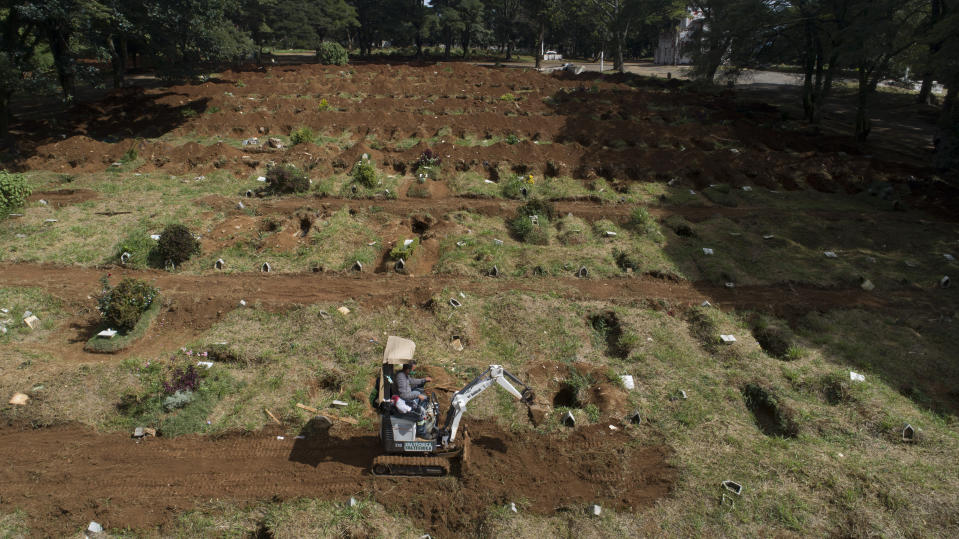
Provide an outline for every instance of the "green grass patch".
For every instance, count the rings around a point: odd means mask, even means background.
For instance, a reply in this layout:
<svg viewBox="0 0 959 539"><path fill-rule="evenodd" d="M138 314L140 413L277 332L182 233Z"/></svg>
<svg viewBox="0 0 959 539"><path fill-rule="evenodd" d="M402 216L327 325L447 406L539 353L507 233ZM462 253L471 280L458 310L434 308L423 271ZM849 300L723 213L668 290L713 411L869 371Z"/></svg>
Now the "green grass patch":
<svg viewBox="0 0 959 539"><path fill-rule="evenodd" d="M84 346L85 351L97 353L114 353L130 347L145 335L162 309L162 298L158 295L141 315L134 328L125 333L119 333L111 338L99 337L95 335L88 340ZM96 333L108 328L103 324L94 329Z"/></svg>

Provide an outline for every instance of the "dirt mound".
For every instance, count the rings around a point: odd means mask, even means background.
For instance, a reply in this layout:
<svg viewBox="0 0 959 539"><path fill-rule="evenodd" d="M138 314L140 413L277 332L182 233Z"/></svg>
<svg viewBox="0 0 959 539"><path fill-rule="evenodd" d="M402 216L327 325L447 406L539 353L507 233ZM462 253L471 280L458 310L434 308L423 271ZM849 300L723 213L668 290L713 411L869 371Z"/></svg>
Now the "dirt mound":
<svg viewBox="0 0 959 539"><path fill-rule="evenodd" d="M6 462L0 474L5 493L0 501L0 512L8 513L19 507L29 515L28 525L35 535L65 536L94 519L108 527L145 528L159 526L201 500L220 499L242 502L266 499L288 499L302 496L341 500L351 495L371 496L389 509L403 511L439 536L461 535L475 529L476 520L492 505L527 500L529 511L550 515L559 508L597 503L610 508L637 510L669 494L678 472L666 462L670 451L663 447L632 447L630 435L597 426L578 430L567 438L531 436L506 432L493 423L481 422L469 425L474 443L467 472L457 481L370 477L368 470L373 457L382 452L376 436L367 432L335 430L331 436L299 440L270 431L216 437L185 436L173 439L149 438L139 443L121 433L97 434L84 427L70 425L39 429L6 425L0 428L0 443ZM419 496L397 496L396 492L418 492Z"/></svg>

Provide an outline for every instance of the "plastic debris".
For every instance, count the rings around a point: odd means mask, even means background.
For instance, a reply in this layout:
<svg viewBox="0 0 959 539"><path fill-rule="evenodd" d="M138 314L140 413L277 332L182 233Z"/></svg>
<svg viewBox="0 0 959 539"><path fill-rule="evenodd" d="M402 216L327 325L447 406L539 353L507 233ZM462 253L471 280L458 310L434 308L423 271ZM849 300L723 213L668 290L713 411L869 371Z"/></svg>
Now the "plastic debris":
<svg viewBox="0 0 959 539"><path fill-rule="evenodd" d="M29 396L23 393L14 393L10 400L8 402L13 405L26 405L30 398Z"/></svg>
<svg viewBox="0 0 959 539"><path fill-rule="evenodd" d="M518 511L515 502L511 502L510 505L510 511L517 513Z"/></svg>
<svg viewBox="0 0 959 539"><path fill-rule="evenodd" d="M88 525L86 531L92 533L97 534L103 532L103 526L98 523L92 520Z"/></svg>
<svg viewBox="0 0 959 539"><path fill-rule="evenodd" d="M604 236L607 237L616 237L617 235L618 234L614 231L606 230L608 231L604 231Z"/></svg>
<svg viewBox="0 0 959 539"><path fill-rule="evenodd" d="M745 191L752 191L752 187L747 185L748 186L742 186L742 190Z"/></svg>
<svg viewBox="0 0 959 539"><path fill-rule="evenodd" d="M689 194L692 195L696 195L696 192L693 190L689 190Z"/></svg>
<svg viewBox="0 0 959 539"><path fill-rule="evenodd" d="M464 241L457 241L456 243L457 247L459 247L461 248L466 246L468 244Z"/></svg>
<svg viewBox="0 0 959 539"><path fill-rule="evenodd" d="M353 497L352 496L349 500L349 506L352 507L359 505L359 502Z"/></svg>
<svg viewBox="0 0 959 539"><path fill-rule="evenodd" d="M615 431L619 430L619 428L614 425L610 424L609 427L610 430Z"/></svg>
<svg viewBox="0 0 959 539"><path fill-rule="evenodd" d="M955 259L955 257L951 254L943 254L944 258L948 261L954 261Z"/></svg>
<svg viewBox="0 0 959 539"><path fill-rule="evenodd" d="M704 300L701 304L702 307L711 307L712 305L708 300Z"/></svg>
<svg viewBox="0 0 959 539"><path fill-rule="evenodd" d="M736 340L735 336L726 334L721 334L720 337L721 341L725 344L731 344L736 342Z"/></svg>
<svg viewBox="0 0 959 539"><path fill-rule="evenodd" d="M279 440L285 440L285 437L283 436L277 436L276 439Z"/></svg>
<svg viewBox="0 0 959 539"><path fill-rule="evenodd" d="M261 182L266 182L266 177L264 176L260 176L256 178L256 181Z"/></svg>
<svg viewBox="0 0 959 539"><path fill-rule="evenodd" d="M99 332L96 337L111 338L112 338L118 334L117 330L114 330L109 328Z"/></svg>
<svg viewBox="0 0 959 539"><path fill-rule="evenodd" d="M246 306L247 302L246 301L241 299L239 302L239 305L242 306Z"/></svg>
<svg viewBox="0 0 959 539"><path fill-rule="evenodd" d="M726 282L724 286L730 289L735 288L735 283L731 282Z"/></svg>
<svg viewBox="0 0 959 539"><path fill-rule="evenodd" d="M744 487L740 484L736 482L729 480L724 480L721 485L727 490L738 496L742 493Z"/></svg>
<svg viewBox="0 0 959 539"><path fill-rule="evenodd" d="M331 403L332 406L343 407L349 406L348 405L348 403L344 401L338 400L333 400Z"/></svg>
<svg viewBox="0 0 959 539"><path fill-rule="evenodd" d="M152 234L154 235L150 235L150 238L155 241L159 241L160 237L160 235L158 234Z"/></svg>
<svg viewBox="0 0 959 539"><path fill-rule="evenodd" d="M824 254L827 258L838 258L838 256L835 252L831 251L825 251Z"/></svg>
<svg viewBox="0 0 959 539"><path fill-rule="evenodd" d="M601 506L595 504L591 506L591 513L595 516L600 516L602 511Z"/></svg>
<svg viewBox="0 0 959 539"><path fill-rule="evenodd" d="M46 200L42 199L38 200L38 202L40 205L44 205L44 206L48 205L48 202Z"/></svg>
<svg viewBox="0 0 959 539"><path fill-rule="evenodd" d="M775 236L772 234L767 234L762 236L765 240L773 239Z"/></svg>
<svg viewBox="0 0 959 539"><path fill-rule="evenodd" d="M25 317L23 321L25 325L27 325L31 329L36 329L40 326L40 321L35 315L30 314L30 315Z"/></svg>
<svg viewBox="0 0 959 539"><path fill-rule="evenodd" d="M493 239L494 245L501 246L503 245L503 241L498 239Z"/></svg>
<svg viewBox="0 0 959 539"><path fill-rule="evenodd" d="M55 223L59 221L56 219L52 219L52 218L50 219L45 219L44 222L47 223Z"/></svg>
<svg viewBox="0 0 959 539"><path fill-rule="evenodd" d="M861 374L856 373L852 371L850 371L850 380L853 381L864 382L865 380L865 376Z"/></svg>
<svg viewBox="0 0 959 539"><path fill-rule="evenodd" d="M245 206L241 200L239 203L238 201L236 208L240 210L241 210L245 209Z"/></svg>
<svg viewBox="0 0 959 539"><path fill-rule="evenodd" d="M635 389L635 383L632 375L621 375L620 378L622 382L625 389L630 391Z"/></svg>
<svg viewBox="0 0 959 539"><path fill-rule="evenodd" d="M451 343L452 346L455 351L461 351L465 348L464 347L460 338L458 337L454 337Z"/></svg>
<svg viewBox="0 0 959 539"><path fill-rule="evenodd" d="M337 311L344 315L344 316L350 314L350 309L345 306L340 306L342 307L337 308Z"/></svg>
<svg viewBox="0 0 959 539"><path fill-rule="evenodd" d="M203 367L206 369L208 369L212 367L214 363L211 361L198 361L197 364L198 367Z"/></svg>

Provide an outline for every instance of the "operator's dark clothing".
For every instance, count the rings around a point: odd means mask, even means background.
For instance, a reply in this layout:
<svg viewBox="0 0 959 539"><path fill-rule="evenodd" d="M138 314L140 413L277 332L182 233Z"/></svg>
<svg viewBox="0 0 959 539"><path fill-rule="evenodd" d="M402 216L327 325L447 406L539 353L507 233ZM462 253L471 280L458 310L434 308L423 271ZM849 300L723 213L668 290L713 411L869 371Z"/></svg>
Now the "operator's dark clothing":
<svg viewBox="0 0 959 539"><path fill-rule="evenodd" d="M411 377L401 370L396 376L397 387L399 395L403 400L410 401L416 399L418 394L419 395L423 393L419 390L426 384L426 379L414 378Z"/></svg>

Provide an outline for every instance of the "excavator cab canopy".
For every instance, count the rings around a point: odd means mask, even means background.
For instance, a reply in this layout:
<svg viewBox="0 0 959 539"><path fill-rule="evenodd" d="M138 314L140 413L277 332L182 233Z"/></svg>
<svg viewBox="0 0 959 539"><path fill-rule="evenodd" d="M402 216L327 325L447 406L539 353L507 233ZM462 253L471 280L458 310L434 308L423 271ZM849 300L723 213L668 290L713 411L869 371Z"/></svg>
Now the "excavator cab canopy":
<svg viewBox="0 0 959 539"><path fill-rule="evenodd" d="M377 406L388 400L398 391L396 386L395 373L400 371L403 364L412 363L416 345L412 340L389 335L384 353L379 382L379 392L377 402Z"/></svg>

